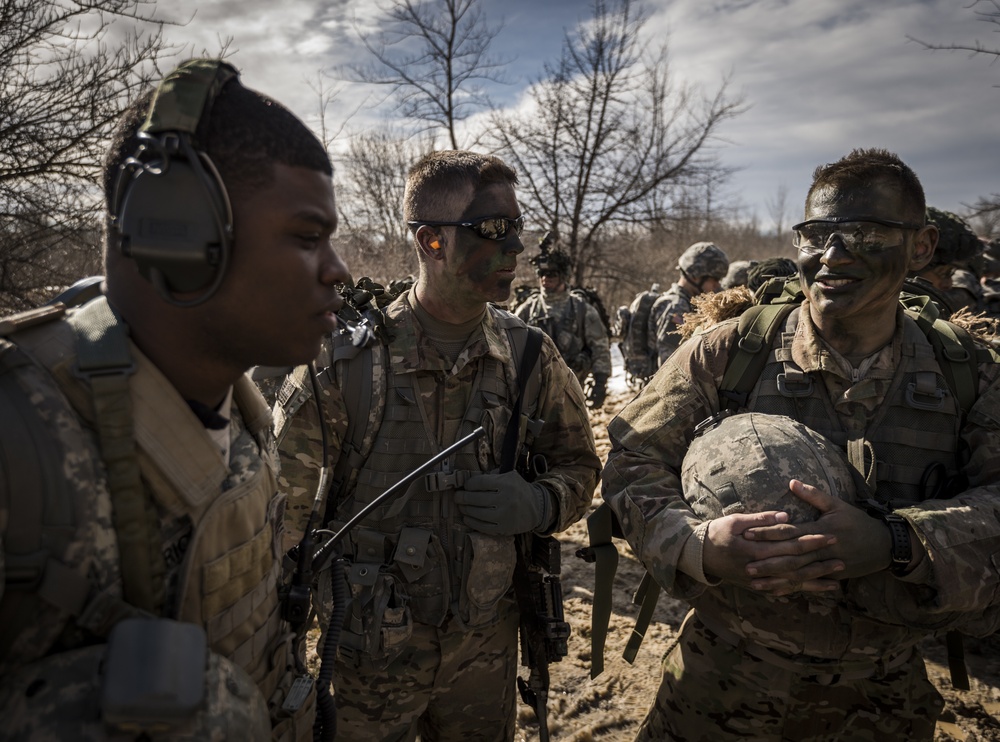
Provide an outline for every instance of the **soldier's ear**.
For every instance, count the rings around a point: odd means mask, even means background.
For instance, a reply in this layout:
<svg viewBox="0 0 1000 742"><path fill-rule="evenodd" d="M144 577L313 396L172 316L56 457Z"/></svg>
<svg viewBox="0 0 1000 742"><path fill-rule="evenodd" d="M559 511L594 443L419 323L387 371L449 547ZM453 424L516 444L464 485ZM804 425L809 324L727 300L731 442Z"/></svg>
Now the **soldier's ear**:
<svg viewBox="0 0 1000 742"><path fill-rule="evenodd" d="M442 259L442 250L446 243L443 236L436 233L430 226L422 225L415 234L415 237L419 248L426 258L433 259Z"/></svg>
<svg viewBox="0 0 1000 742"><path fill-rule="evenodd" d="M928 265L932 259L939 239L939 232L937 227L933 225L928 225L916 233L908 267L909 271L919 271Z"/></svg>

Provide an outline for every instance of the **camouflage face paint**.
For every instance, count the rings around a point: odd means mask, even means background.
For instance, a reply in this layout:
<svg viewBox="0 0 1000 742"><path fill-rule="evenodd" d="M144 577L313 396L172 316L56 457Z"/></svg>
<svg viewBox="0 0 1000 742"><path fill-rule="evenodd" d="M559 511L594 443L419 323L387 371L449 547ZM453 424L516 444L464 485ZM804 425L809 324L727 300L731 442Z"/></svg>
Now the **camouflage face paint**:
<svg viewBox="0 0 1000 742"><path fill-rule="evenodd" d="M453 227L453 238L449 244L446 256L448 262L449 274L444 291L449 301L468 305L504 301L509 297L517 263L517 257L524 249L518 236L512 232L503 242L479 237L472 229ZM460 220L475 221L486 216L504 216L515 219L521 213L512 185L502 183L493 183L480 188L462 214Z"/></svg>

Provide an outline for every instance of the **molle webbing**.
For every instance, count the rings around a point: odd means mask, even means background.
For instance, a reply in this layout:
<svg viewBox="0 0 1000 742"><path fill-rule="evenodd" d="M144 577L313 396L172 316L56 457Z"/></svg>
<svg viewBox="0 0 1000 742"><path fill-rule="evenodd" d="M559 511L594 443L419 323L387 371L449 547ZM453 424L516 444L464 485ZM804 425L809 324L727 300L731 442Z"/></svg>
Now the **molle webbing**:
<svg viewBox="0 0 1000 742"><path fill-rule="evenodd" d="M142 488L134 434L129 376L136 371L129 350L127 329L116 317L104 298L91 301L69 320L77 336L77 374L89 383L96 427L113 507L113 518L120 551L124 598L126 602L142 610L157 614L163 601L165 566L160 547L157 513Z"/></svg>

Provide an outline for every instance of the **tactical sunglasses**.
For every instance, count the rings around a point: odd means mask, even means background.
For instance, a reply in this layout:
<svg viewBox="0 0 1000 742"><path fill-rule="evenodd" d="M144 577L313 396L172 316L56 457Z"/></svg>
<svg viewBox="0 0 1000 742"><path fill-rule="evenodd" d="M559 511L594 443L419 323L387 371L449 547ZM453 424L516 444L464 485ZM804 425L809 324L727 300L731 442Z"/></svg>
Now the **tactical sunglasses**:
<svg viewBox="0 0 1000 742"><path fill-rule="evenodd" d="M542 278L547 278L558 277L562 274L556 270L546 269L544 270L539 270L537 273L538 276Z"/></svg>
<svg viewBox="0 0 1000 742"><path fill-rule="evenodd" d="M924 225L865 216L849 216L826 219L816 219L808 220L793 226L793 246L805 254L814 256L823 254L832 236L836 234L840 236L846 249L853 254L871 254L901 246L903 242L902 231L922 229Z"/></svg>
<svg viewBox="0 0 1000 742"><path fill-rule="evenodd" d="M520 216L514 219L500 216L494 217L485 217L476 221L470 222L440 221L409 221L408 226L413 229L423 226L455 226L462 227L472 230L481 238L498 241L502 241L508 238L512 229L520 237L524 227L524 217Z"/></svg>

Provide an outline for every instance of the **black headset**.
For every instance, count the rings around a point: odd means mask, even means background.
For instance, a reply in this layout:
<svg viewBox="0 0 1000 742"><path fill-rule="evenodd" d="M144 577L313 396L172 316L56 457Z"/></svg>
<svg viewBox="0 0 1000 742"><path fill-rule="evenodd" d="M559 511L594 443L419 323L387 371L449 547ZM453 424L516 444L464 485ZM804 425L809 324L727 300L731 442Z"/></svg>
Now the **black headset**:
<svg viewBox="0 0 1000 742"><path fill-rule="evenodd" d="M213 102L225 84L239 76L232 65L218 60L195 59L182 64L162 81L155 93L146 119L138 133L140 148L122 164L110 209L117 247L124 256L134 259L142 276L149 280L163 299L176 306L189 307L203 303L215 293L223 281L230 256L233 234L231 205L222 179L208 155L198 149L199 125L208 118ZM178 299L177 294L197 293L194 298Z"/></svg>

